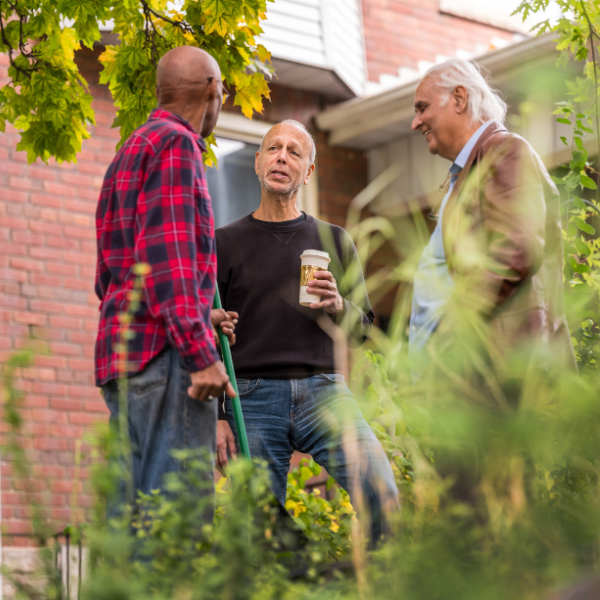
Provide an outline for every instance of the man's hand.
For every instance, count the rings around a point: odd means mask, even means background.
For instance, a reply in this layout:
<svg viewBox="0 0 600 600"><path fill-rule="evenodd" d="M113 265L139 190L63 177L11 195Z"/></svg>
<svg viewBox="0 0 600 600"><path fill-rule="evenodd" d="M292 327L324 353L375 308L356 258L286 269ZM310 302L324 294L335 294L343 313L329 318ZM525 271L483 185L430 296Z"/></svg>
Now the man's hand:
<svg viewBox="0 0 600 600"><path fill-rule="evenodd" d="M191 373L191 381L192 385L188 388L188 394L189 396L202 402L209 400L213 397L218 397L224 392L232 398L236 395L222 362L218 361L213 364L204 370Z"/></svg>
<svg viewBox="0 0 600 600"><path fill-rule="evenodd" d="M235 438L227 420L219 420L217 426L217 446L216 467L223 477L227 477L226 470L228 466L228 450L233 460L235 460L237 451L236 449Z"/></svg>
<svg viewBox="0 0 600 600"><path fill-rule="evenodd" d="M314 309L323 308L329 313L334 315L344 312L344 303L342 298L338 291L337 284L331 272L327 271L319 271L313 274L316 279L308 282L307 292L321 297L321 301L310 304L310 308Z"/></svg>
<svg viewBox="0 0 600 600"><path fill-rule="evenodd" d="M230 346L234 345L236 340L235 331L235 324L238 322L239 316L237 312L231 311L226 312L224 309L212 309L210 315L210 317L213 327L220 327L229 340L229 344Z"/></svg>

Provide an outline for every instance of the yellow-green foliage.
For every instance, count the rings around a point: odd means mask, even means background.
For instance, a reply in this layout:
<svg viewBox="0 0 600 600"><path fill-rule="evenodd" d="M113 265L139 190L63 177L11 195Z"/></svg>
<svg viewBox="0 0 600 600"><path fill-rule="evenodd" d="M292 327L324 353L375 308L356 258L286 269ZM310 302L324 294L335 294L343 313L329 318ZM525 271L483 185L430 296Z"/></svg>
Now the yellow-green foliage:
<svg viewBox="0 0 600 600"><path fill-rule="evenodd" d="M155 74L157 61L168 49L182 45L193 45L208 51L219 63L224 80L236 89L235 103L248 118L262 110L262 99L270 97L266 78L272 71L266 64L271 54L254 39L261 33L260 22L266 18L266 0L190 0L176 5L165 0L17 0L0 3L0 51L10 56L9 82L0 89L0 131L4 131L7 120L22 132L17 148L27 152L29 162L54 157L58 161L75 161L83 140L89 137L88 125L95 125L92 97L75 63L75 51L82 46L90 48L101 39L99 24L112 19L120 44L108 47L99 58L104 66L100 81L109 85L119 112L113 126L121 128L121 144L146 118L155 105Z"/></svg>

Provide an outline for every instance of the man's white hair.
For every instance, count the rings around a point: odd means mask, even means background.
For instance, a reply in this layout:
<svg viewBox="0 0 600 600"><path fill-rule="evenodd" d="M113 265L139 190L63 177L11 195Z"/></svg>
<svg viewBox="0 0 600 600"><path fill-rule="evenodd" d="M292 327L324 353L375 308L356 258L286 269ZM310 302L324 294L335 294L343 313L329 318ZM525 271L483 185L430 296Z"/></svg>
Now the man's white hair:
<svg viewBox="0 0 600 600"><path fill-rule="evenodd" d="M452 58L431 68L424 74L423 81L429 77L434 78L438 86L442 88L446 94L443 104L447 102L453 90L458 86L463 86L468 94L468 102L467 107L473 123L482 123L490 120L494 120L504 124L506 119L507 105L500 95L498 91L489 86L478 64L467 60Z"/></svg>
<svg viewBox="0 0 600 600"><path fill-rule="evenodd" d="M316 156L316 146L314 140L312 136L305 126L301 123L295 120L290 119L286 119L277 124L291 124L299 128L305 132L311 144L310 165L314 164ZM259 152L262 152L264 140L267 134L262 138L259 150Z"/></svg>

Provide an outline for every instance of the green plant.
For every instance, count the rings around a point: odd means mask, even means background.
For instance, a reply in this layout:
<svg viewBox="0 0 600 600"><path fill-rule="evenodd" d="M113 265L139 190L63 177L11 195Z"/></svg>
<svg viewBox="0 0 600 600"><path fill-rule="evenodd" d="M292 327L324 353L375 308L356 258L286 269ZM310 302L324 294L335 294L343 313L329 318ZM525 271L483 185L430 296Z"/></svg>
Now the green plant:
<svg viewBox="0 0 600 600"><path fill-rule="evenodd" d="M121 143L127 139L133 130L144 122L155 105L155 73L158 60L168 49L182 45L198 46L208 52L219 62L224 80L236 88L235 102L247 117L262 110L262 99L270 97L265 75L271 75L269 52L254 39L261 32L260 21L266 18L266 0L209 0L172 3L165 0L1 0L0 5L0 51L9 57L8 82L0 90L0 131L4 131L6 122L13 124L22 134L16 150L26 151L29 163L39 158L46 162L53 156L58 162L75 161L83 140L90 137L87 127L95 124L92 97L76 63L75 51L84 46L91 49L101 38L100 24L113 21L113 32L119 36L119 45L108 45L99 60L105 65L100 80L108 85L119 110L113 126L120 128Z"/></svg>

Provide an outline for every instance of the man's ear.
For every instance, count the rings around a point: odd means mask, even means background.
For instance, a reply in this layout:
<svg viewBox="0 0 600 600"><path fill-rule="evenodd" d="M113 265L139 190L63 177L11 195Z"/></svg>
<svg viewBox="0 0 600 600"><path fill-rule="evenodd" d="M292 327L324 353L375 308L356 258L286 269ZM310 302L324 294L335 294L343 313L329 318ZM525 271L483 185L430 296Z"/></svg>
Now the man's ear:
<svg viewBox="0 0 600 600"><path fill-rule="evenodd" d="M159 99L159 90L158 86L156 86L155 91L155 95L157 99L158 101Z"/></svg>
<svg viewBox="0 0 600 600"><path fill-rule="evenodd" d="M458 114L462 114L467 109L468 101L468 93L464 86L460 85L453 89L452 96L452 101L455 105L455 112Z"/></svg>
<svg viewBox="0 0 600 600"><path fill-rule="evenodd" d="M259 161L260 151L257 151L255 155L255 172L258 177L259 173L258 167Z"/></svg>
<svg viewBox="0 0 600 600"><path fill-rule="evenodd" d="M307 185L313 172L314 172L315 166L314 162L313 164L311 164L304 179L304 184Z"/></svg>

